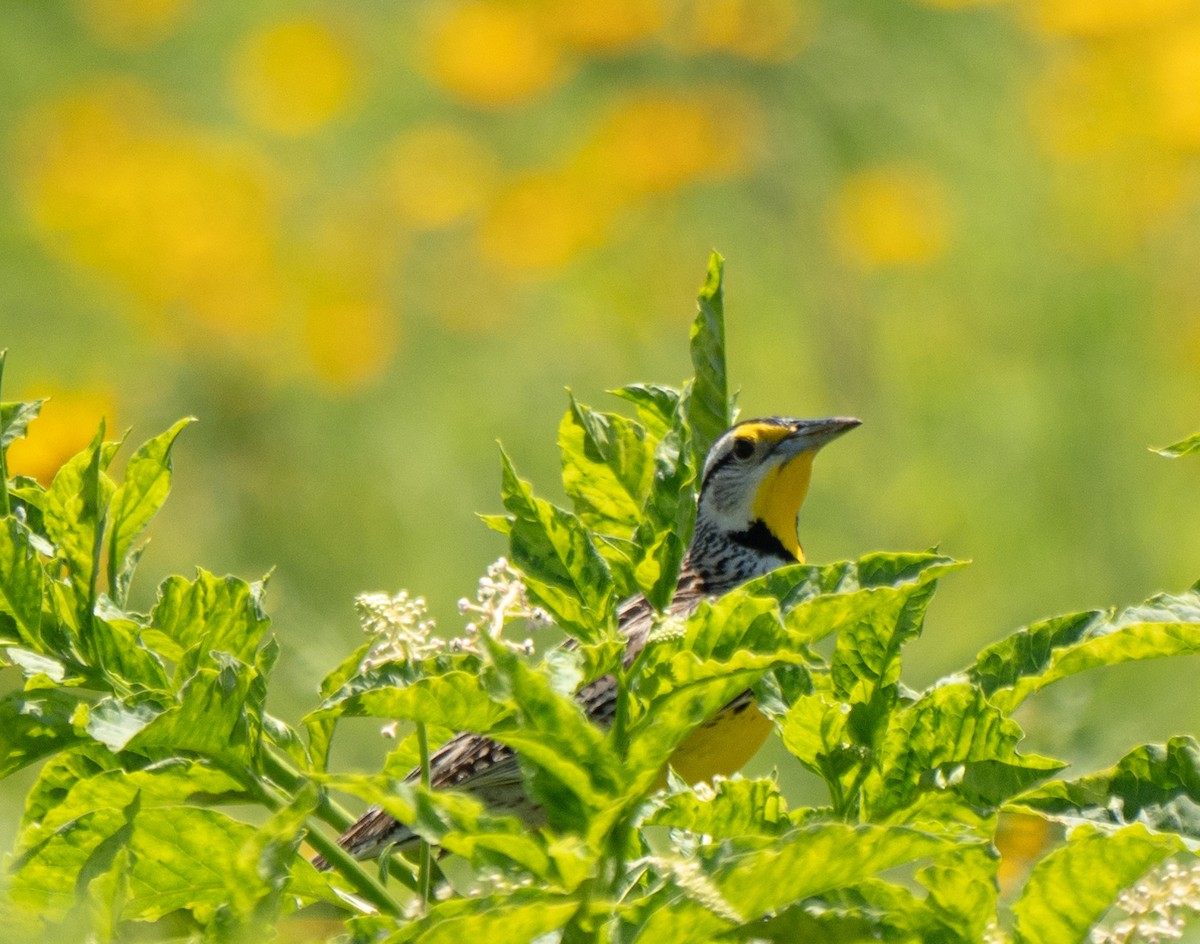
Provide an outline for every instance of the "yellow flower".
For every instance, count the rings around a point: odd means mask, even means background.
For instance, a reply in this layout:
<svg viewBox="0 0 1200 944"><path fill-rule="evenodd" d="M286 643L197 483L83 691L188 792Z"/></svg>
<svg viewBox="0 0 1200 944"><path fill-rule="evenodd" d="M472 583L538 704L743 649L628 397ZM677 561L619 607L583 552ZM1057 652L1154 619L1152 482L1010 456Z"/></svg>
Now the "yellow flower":
<svg viewBox="0 0 1200 944"><path fill-rule="evenodd" d="M812 4L799 4L794 0L685 0L677 12L667 36L667 41L692 55L721 50L755 61L781 61L792 57L802 50L813 33L816 10Z"/></svg>
<svg viewBox="0 0 1200 944"><path fill-rule="evenodd" d="M121 49L131 49L147 46L166 38L174 31L191 6L191 0L79 0L80 15L86 27L101 43Z"/></svg>
<svg viewBox="0 0 1200 944"><path fill-rule="evenodd" d="M304 343L310 364L317 378L336 392L350 392L379 378L394 358L398 335L396 318L381 299L352 294L312 298L306 307L304 325Z"/></svg>
<svg viewBox="0 0 1200 944"><path fill-rule="evenodd" d="M350 47L325 24L315 19L297 19L270 24L245 39L232 64L231 80L236 102L244 116L258 127L283 135L300 136L314 131L346 111L359 81L358 69Z"/></svg>
<svg viewBox="0 0 1200 944"><path fill-rule="evenodd" d="M300 315L290 338L299 348L300 372L313 376L333 393L349 393L381 377L395 357L400 331L399 315L388 302L388 279L405 247L404 235L396 229L389 210L373 198L351 193L332 198L328 206L315 211L317 218L292 249L287 265L295 307Z"/></svg>
<svg viewBox="0 0 1200 944"><path fill-rule="evenodd" d="M108 418L107 430L114 429L115 407L111 392L101 389L58 389L51 387L49 392L35 395L49 397L27 432L27 437L11 443L7 455L8 473L30 476L48 485L60 467L89 443L96 433L101 419Z"/></svg>
<svg viewBox="0 0 1200 944"><path fill-rule="evenodd" d="M509 105L545 90L561 77L565 69L558 48L551 40L536 10L496 0L472 0L451 8L448 14L432 23L423 52L431 77L449 91L476 105L489 106Z"/></svg>
<svg viewBox="0 0 1200 944"><path fill-rule="evenodd" d="M1192 0L1035 0L1032 11L1035 29L1050 35L1082 37L1104 36L1167 23L1192 7Z"/></svg>
<svg viewBox="0 0 1200 944"><path fill-rule="evenodd" d="M1159 119L1159 130L1164 140L1171 145L1191 151L1200 150L1200 23L1193 23L1186 28L1172 33L1162 39L1152 66L1155 96Z"/></svg>
<svg viewBox="0 0 1200 944"><path fill-rule="evenodd" d="M1081 157L1111 150L1138 133L1144 124L1147 110L1144 103L1145 65L1141 55L1120 45L1100 48L1087 48L1057 56L1038 82L1031 88L1030 111L1037 137L1050 153L1066 157Z"/></svg>
<svg viewBox="0 0 1200 944"><path fill-rule="evenodd" d="M134 83L109 80L33 111L19 136L15 178L33 221L51 250L73 264L97 272L131 296L146 325L175 343L260 336L274 329L280 301L275 243L278 212L268 170L251 154L165 118L152 94Z"/></svg>
<svg viewBox="0 0 1200 944"><path fill-rule="evenodd" d="M646 40L663 27L666 17L665 0L610 0L604 3L590 3L577 0L547 0L544 5L544 16L552 33L565 45L571 48L597 54L611 53Z"/></svg>
<svg viewBox="0 0 1200 944"><path fill-rule="evenodd" d="M559 173L540 173L521 178L504 189L489 209L479 234L480 247L484 257L513 274L560 267L601 242L609 224L613 207L597 197L583 179Z"/></svg>
<svg viewBox="0 0 1200 944"><path fill-rule="evenodd" d="M946 197L939 182L926 172L898 167L882 167L856 172L845 181L831 204L830 225L835 243L847 258L865 268L923 265L943 254L948 241L949 222Z"/></svg>
<svg viewBox="0 0 1200 944"><path fill-rule="evenodd" d="M757 110L753 101L730 93L714 94L698 92L688 97L671 94L642 93L619 104L600 126L573 163L575 174L591 179L591 186L611 192L616 199L623 199L673 190L697 179L713 179L732 176L747 167L757 139Z"/></svg>
<svg viewBox="0 0 1200 944"><path fill-rule="evenodd" d="M486 143L464 131L448 125L427 125L408 130L393 143L386 158L383 174L383 188L391 196L402 219L415 228L433 228L445 226L481 208L492 188L495 174L495 161Z"/></svg>

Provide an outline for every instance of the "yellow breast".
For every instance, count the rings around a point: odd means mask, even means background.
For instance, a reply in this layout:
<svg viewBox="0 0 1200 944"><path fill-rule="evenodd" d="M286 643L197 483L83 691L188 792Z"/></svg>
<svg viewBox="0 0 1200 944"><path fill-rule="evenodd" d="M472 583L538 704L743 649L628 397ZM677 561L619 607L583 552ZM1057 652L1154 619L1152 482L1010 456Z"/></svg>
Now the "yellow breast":
<svg viewBox="0 0 1200 944"><path fill-rule="evenodd" d="M744 704L740 711L726 708L689 735L671 757L670 764L687 783L710 780L715 775L729 776L744 766L763 744L772 728L772 722L759 712L753 701Z"/></svg>

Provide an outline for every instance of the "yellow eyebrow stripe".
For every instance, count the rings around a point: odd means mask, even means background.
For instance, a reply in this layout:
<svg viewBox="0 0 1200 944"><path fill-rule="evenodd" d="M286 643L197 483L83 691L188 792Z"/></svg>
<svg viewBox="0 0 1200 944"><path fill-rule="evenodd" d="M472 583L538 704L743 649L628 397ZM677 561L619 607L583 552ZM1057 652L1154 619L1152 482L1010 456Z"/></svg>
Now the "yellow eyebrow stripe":
<svg viewBox="0 0 1200 944"><path fill-rule="evenodd" d="M769 423L749 422L737 427L735 436L749 438L757 442L777 443L793 431L788 427Z"/></svg>

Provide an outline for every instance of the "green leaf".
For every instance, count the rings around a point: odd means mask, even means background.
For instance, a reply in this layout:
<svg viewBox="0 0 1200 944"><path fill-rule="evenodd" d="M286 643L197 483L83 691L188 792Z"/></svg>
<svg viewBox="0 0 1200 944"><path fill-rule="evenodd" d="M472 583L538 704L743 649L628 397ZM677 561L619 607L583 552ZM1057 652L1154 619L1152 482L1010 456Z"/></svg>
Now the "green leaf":
<svg viewBox="0 0 1200 944"><path fill-rule="evenodd" d="M0 449L5 449L18 439L25 436L28 426L39 414L46 399L42 398L33 401L0 403Z"/></svg>
<svg viewBox="0 0 1200 944"><path fill-rule="evenodd" d="M309 902L320 899L336 900L328 883L321 878L313 866L297 854L305 834L307 818L317 809L319 796L314 785L306 784L300 792L259 826L229 865L231 895L228 904L242 934L247 936L252 932L269 937L275 922L287 909L285 895L297 895Z"/></svg>
<svg viewBox="0 0 1200 944"><path fill-rule="evenodd" d="M963 937L963 917L956 908L971 905L966 901L948 901L951 912L943 912L939 898L947 899L959 889L961 878L937 868L940 864L960 858L960 852L969 855L981 848L978 844L952 848L938 856L930 868L917 871L917 878L947 877L949 881L946 896L929 895L922 899L898 882L874 878L825 894L807 903L807 909L821 916L831 914L842 918L848 931L854 927L853 919L868 920L870 929L865 935L831 939L848 941L880 940L897 944L974 944L991 939L994 934ZM791 938L777 937L781 944L790 944ZM841 930L839 921L830 930L835 932Z"/></svg>
<svg viewBox="0 0 1200 944"><path fill-rule="evenodd" d="M659 677L660 685L653 692L651 704L628 725L624 735L614 729L609 739L615 751L626 742L625 764L630 783L630 797L639 798L660 781L662 772L669 759L686 778L712 775L706 758L679 757L676 752L688 736L716 715L738 695L748 689L770 668L790 657L783 653L772 655L741 653L726 661L701 660L687 653L682 653L667 664Z"/></svg>
<svg viewBox="0 0 1200 944"><path fill-rule="evenodd" d="M632 384L609 392L635 406L638 420L652 439L658 442L673 428L683 400L681 392L674 388L661 385Z"/></svg>
<svg viewBox="0 0 1200 944"><path fill-rule="evenodd" d="M1070 781L1053 781L1014 799L1010 805L1068 823L1091 821L1107 826L1121 826L1140 823L1156 831L1173 833L1200 841L1200 742L1188 735L1170 739L1165 745L1143 745L1127 754L1111 768Z"/></svg>
<svg viewBox="0 0 1200 944"><path fill-rule="evenodd" d="M177 684L188 678L201 663L214 664L212 653L226 652L242 662L252 662L270 622L264 611L264 588L261 582L250 583L232 576L218 577L199 568L194 582L177 575L166 578L160 586L149 629L142 632L142 639L153 649L164 657L177 663L175 675Z"/></svg>
<svg viewBox="0 0 1200 944"><path fill-rule="evenodd" d="M0 523L0 613L10 616L16 629L16 638L5 639L0 635L0 642L18 642L33 649L41 649L41 629L43 586L45 578L44 566L30 529L14 516L7 516ZM4 633L4 622L0 620L0 633Z"/></svg>
<svg viewBox="0 0 1200 944"><path fill-rule="evenodd" d="M742 916L756 918L827 890L849 885L885 870L940 853L956 843L956 839L901 827L857 826L839 823L819 823L797 829L777 843L772 843L719 865L713 878L728 900L735 902Z"/></svg>
<svg viewBox="0 0 1200 944"><path fill-rule="evenodd" d="M764 941L792 944L799 942L806 944L862 944L869 941L892 941L901 939L886 933L883 927L884 923L879 915L859 905L852 910L830 908L821 901L810 905L799 905L759 922L743 926L723 936L720 940L731 940L759 942Z"/></svg>
<svg viewBox="0 0 1200 944"><path fill-rule="evenodd" d="M558 441L562 456L562 474L564 490L573 503L576 514L587 529L630 539L640 520L642 507L654 477L653 446L641 425L617 414L602 413L579 404L571 394L569 406L559 427Z"/></svg>
<svg viewBox="0 0 1200 944"><path fill-rule="evenodd" d="M493 700L483 687L477 674L461 671L451 671L444 675L418 679L404 686L381 684L378 675L357 676L324 701L320 708L306 716L304 724L332 717L345 716L363 716L404 720L448 727L458 731L486 733L510 714L511 710Z"/></svg>
<svg viewBox="0 0 1200 944"><path fill-rule="evenodd" d="M229 899L234 890L234 879L227 864L235 859L241 849L254 841L257 828L237 821L215 810L179 806L162 808L138 816L130 848L137 863L130 878L130 900L126 907L126 918L151 922L181 909L192 912L202 922Z"/></svg>
<svg viewBox="0 0 1200 944"><path fill-rule="evenodd" d="M225 653L217 653L213 665L200 666L184 683L174 700L139 695L102 700L92 711L87 727L89 735L115 751L147 752L156 749L193 752L247 762L257 749L262 720L247 709L247 701L255 675L254 668Z"/></svg>
<svg viewBox="0 0 1200 944"><path fill-rule="evenodd" d="M400 789L411 797L413 816L411 823L415 832L448 852L462 856L476 867L509 868L516 867L545 882L554 880L552 863L542 838L530 832L528 826L516 817L489 815L483 803L474 797L458 793L429 791L417 784L407 784Z"/></svg>
<svg viewBox="0 0 1200 944"><path fill-rule="evenodd" d="M850 789L854 772L864 757L862 746L855 744L847 730L849 713L844 705L833 699L827 691L818 690L795 700L783 719L781 728L784 745L805 767L825 780L828 785L844 792ZM824 681L818 680L818 688L825 688Z"/></svg>
<svg viewBox="0 0 1200 944"><path fill-rule="evenodd" d="M89 913L90 923L101 940L110 941L116 938L129 895L128 875L133 865L133 856L130 846L134 821L141 807L141 794L135 794L127 806L122 809L122 825L93 849L80 869L75 884L76 893L80 906Z"/></svg>
<svg viewBox="0 0 1200 944"><path fill-rule="evenodd" d="M578 518L534 496L528 484L518 478L510 460L501 450L503 473L502 490L505 507L513 517L510 544L513 563L522 571L529 596L546 609L565 631L585 642L595 642L615 632L615 593L612 575Z"/></svg>
<svg viewBox="0 0 1200 944"><path fill-rule="evenodd" d="M85 729L91 738L115 752L124 750L131 740L164 713L170 705L170 698L159 693L150 692L124 697L113 696L101 700L88 712Z"/></svg>
<svg viewBox="0 0 1200 944"><path fill-rule="evenodd" d="M82 736L75 731L71 718L83 699L72 691L59 688L43 688L27 692L11 692L0 699L0 778L6 777L31 763L78 743Z"/></svg>
<svg viewBox="0 0 1200 944"><path fill-rule="evenodd" d="M105 771L120 769L120 764L112 753L93 741L82 740L76 745L57 752L44 763L26 797L21 829L26 830L39 824L54 810L61 806L72 788L79 782L90 779Z"/></svg>
<svg viewBox="0 0 1200 944"><path fill-rule="evenodd" d="M669 941L673 944L698 944L715 940L725 940L732 935L719 933L725 930L733 931L743 925L743 917L724 896L708 874L700 868L692 857L662 856L651 860L659 886L643 897L632 902L632 907L624 917L628 930L617 939L652 944L656 941Z"/></svg>
<svg viewBox="0 0 1200 944"><path fill-rule="evenodd" d="M506 893L469 898L460 898L438 903L424 916L406 924L400 929L382 938L379 944L401 944L418 941L422 944L464 944L468 942L486 942L490 944L527 944L565 925L580 906L576 898L548 894L542 890L522 889Z"/></svg>
<svg viewBox="0 0 1200 944"><path fill-rule="evenodd" d="M831 664L831 672L835 696L844 702L867 702L877 690L896 685L900 677L900 649L920 634L926 610L936 588L936 580L930 568L922 573L921 581L896 587L880 587L857 591L852 596L855 614L841 624Z"/></svg>
<svg viewBox="0 0 1200 944"><path fill-rule="evenodd" d="M821 565L798 564L780 568L750 582L744 586L758 593L771 596L778 600L785 614L801 602L827 595L843 595L872 588L894 588L913 584L921 586L948 573L962 568L967 564L933 552L917 553L880 553L869 554L857 560ZM814 639L834 630L826 627L816 634L808 633ZM851 614L862 604L855 602L849 605Z"/></svg>
<svg viewBox="0 0 1200 944"><path fill-rule="evenodd" d="M75 884L95 849L124 826L122 811L105 809L83 813L65 825L42 844L17 859L7 895L18 909L48 921L60 920L70 912L76 903Z"/></svg>
<svg viewBox="0 0 1200 944"><path fill-rule="evenodd" d="M778 605L774 599L756 595L756 587L746 586L728 593L716 600L702 600L686 621L682 638L677 640L670 638L647 645L651 659L664 651L670 653L684 652L699 659L728 660L743 652L774 654L790 640L780 620Z"/></svg>
<svg viewBox="0 0 1200 944"><path fill-rule="evenodd" d="M1015 748L1024 735L1018 724L990 703L981 690L965 682L934 687L912 704L897 712L891 720L877 765L881 774L871 790L871 808L878 817L905 807L919 791L955 790L970 801L992 807L1066 765L1037 755L1020 755Z"/></svg>
<svg viewBox="0 0 1200 944"><path fill-rule="evenodd" d="M1153 452L1168 458L1174 458L1200 452L1200 432L1171 445L1159 448L1152 448Z"/></svg>
<svg viewBox="0 0 1200 944"><path fill-rule="evenodd" d="M922 940L954 941L970 944L986 940L986 930L996 921L998 856L991 842L972 844L962 844L942 854L932 864L918 871L916 878L928 891L926 902L927 919L933 927L922 934Z"/></svg>
<svg viewBox="0 0 1200 944"><path fill-rule="evenodd" d="M132 556L133 544L156 515L169 493L172 469L171 450L177 435L195 419L186 418L177 422L167 431L143 444L134 454L126 465L124 481L113 493L108 519L108 576L111 597L119 604L124 604L136 559Z"/></svg>
<svg viewBox="0 0 1200 944"><path fill-rule="evenodd" d="M430 790L415 782L381 783L379 778L334 778L329 782L380 807L434 846L467 859L476 868L489 868L505 870L517 877L515 870L537 878L541 884L551 883L564 888L577 884L583 874L563 877L557 867L567 850L568 841L563 838L552 856L544 837L531 831L527 824L513 816L500 816L490 813L482 801L472 795L452 790ZM586 868L590 857L577 847L571 850L571 856Z"/></svg>
<svg viewBox="0 0 1200 944"><path fill-rule="evenodd" d="M1066 845L1047 856L1035 867L1019 899L1014 903L1015 939L1018 944L1076 944L1084 940L1089 930L1113 904L1121 891L1133 884L1144 874L1170 856L1184 850L1184 843L1177 837L1151 833L1139 824L1113 833L1090 826L1081 826L1071 834Z"/></svg>
<svg viewBox="0 0 1200 944"><path fill-rule="evenodd" d="M141 618L119 610L105 594L98 597L90 632L92 654L98 667L103 671L115 688L142 688L165 691L171 687L162 659L144 644L141 636L144 626Z"/></svg>
<svg viewBox="0 0 1200 944"><path fill-rule="evenodd" d="M637 583L652 605L660 612L666 609L673 595L680 567L693 531L696 508L695 494L696 466L692 458L690 434L682 411L678 410L654 450L654 474L649 494L644 502L635 540L640 550L635 572Z"/></svg>
<svg viewBox="0 0 1200 944"><path fill-rule="evenodd" d="M693 908L684 934L676 935L676 909L669 903L647 915L635 940L650 942L669 940L676 944L710 941L719 934L821 893L858 883L880 872L942 852L953 845L956 839L901 827L821 823L801 827L777 840L734 840L706 850L704 874L715 887L728 913L708 912L706 920L699 920Z"/></svg>
<svg viewBox="0 0 1200 944"><path fill-rule="evenodd" d="M523 768L528 772L531 792L547 812L551 826L587 834L604 834L612 821L614 803L626 784L620 760L607 746L603 732L589 721L576 701L553 690L546 675L529 668L515 653L485 635L480 638L490 649L500 696L510 698L516 707L518 724L501 725L490 736L517 751Z"/></svg>
<svg viewBox="0 0 1200 944"><path fill-rule="evenodd" d="M703 601L681 627L669 621L664 628L652 631L640 658L633 665L630 683L636 698L618 706L618 717L626 716L625 726L614 726L608 740L615 751L624 750L631 795L641 795L658 781L663 767L686 738L770 670L780 665L805 663L807 655L790 645L789 635L780 623L777 602L739 589L715 601ZM685 776L695 776L690 757L675 758Z"/></svg>
<svg viewBox="0 0 1200 944"><path fill-rule="evenodd" d="M219 797L237 795L241 800L240 785L227 774L205 761L176 758L148 764L141 769L125 770L112 755L96 745L82 745L51 760L43 769L28 799L18 846L19 855L28 856L83 816L101 811L122 810L139 794L145 811L179 804L203 796Z"/></svg>
<svg viewBox="0 0 1200 944"><path fill-rule="evenodd" d="M820 566L800 565L781 569L747 584L743 592L762 594L780 601L784 610L783 623L796 650L837 633L838 638L831 673L814 676L806 685L792 679L792 704L767 707L778 715L786 709L782 727L785 745L804 765L829 783L837 805L854 802L855 781L864 764L876 751L898 697L900 647L919 632L923 615L938 577L964 565L936 554L906 555L876 554L857 561Z"/></svg>
<svg viewBox="0 0 1200 944"><path fill-rule="evenodd" d="M60 920L75 905L75 887L88 868L96 868L98 851L115 837L129 851L123 862L129 873L121 913L122 920L155 920L180 909L190 910L203 922L232 894L228 865L255 833L255 829L215 811L178 804L207 787L221 789L232 783L227 776L198 766L176 764L129 774L119 770L107 771L74 786L62 803L48 811L43 822L30 825L22 834L20 852L9 896L20 908L49 920ZM128 809L136 796L139 806L128 834Z"/></svg>
<svg viewBox="0 0 1200 944"><path fill-rule="evenodd" d="M71 597L67 604L67 612L76 630L81 631L89 625L96 598L96 581L100 564L104 520L114 486L104 473L116 445L103 443L104 427L103 421L95 437L86 449L69 460L58 471L45 495L44 518L48 536L56 546L58 556L67 568ZM86 633L78 638L86 661Z"/></svg>
<svg viewBox="0 0 1200 944"><path fill-rule="evenodd" d="M654 799L643 825L667 826L710 836L717 839L745 836L772 836L782 834L790 828L786 801L772 778L750 779L734 778L717 778L711 786L688 787L676 778L673 785L674 792Z"/></svg>
<svg viewBox="0 0 1200 944"><path fill-rule="evenodd" d="M308 751L313 771L324 772L328 766L329 755L336 726L336 717L316 717L308 716L303 721L308 739ZM326 675L319 686L319 693L323 701L332 697L340 688L361 671L364 661L376 643L367 642L362 644Z"/></svg>
<svg viewBox="0 0 1200 944"><path fill-rule="evenodd" d="M983 688L994 704L1009 712L1030 695L1053 682L1093 668L1133 661L1200 652L1200 586L1178 595L1160 594L1139 605L1116 612L1087 612L1062 616L1036 623L983 650L966 675Z"/></svg>
<svg viewBox="0 0 1200 944"><path fill-rule="evenodd" d="M702 467L705 457L712 446L731 424L732 414L727 381L723 300L723 258L715 252L710 256L706 281L698 296L698 313L690 332L690 346L694 377L689 388L687 412L696 467Z"/></svg>

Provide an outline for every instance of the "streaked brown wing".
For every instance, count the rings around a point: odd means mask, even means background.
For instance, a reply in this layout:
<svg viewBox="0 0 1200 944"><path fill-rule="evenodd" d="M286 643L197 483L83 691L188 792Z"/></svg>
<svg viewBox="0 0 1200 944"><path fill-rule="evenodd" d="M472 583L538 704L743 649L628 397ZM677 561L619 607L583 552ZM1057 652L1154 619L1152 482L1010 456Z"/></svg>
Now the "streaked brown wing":
<svg viewBox="0 0 1200 944"><path fill-rule="evenodd" d="M525 795L518 761L514 750L482 735L463 733L452 739L433 753L430 759L431 786L458 788L481 796L491 808L499 812L532 813L536 808ZM411 830L380 809L372 808L339 838L339 844L357 856L367 857L390 844L402 845L416 839ZM654 609L640 594L624 602L617 612L620 631L628 637L624 662L628 667L644 647L653 624ZM616 688L613 676L604 676L583 687L575 696L588 717L599 724L607 725L615 714ZM702 581L694 571L684 568L668 612L686 616L706 594ZM419 778L419 770L413 770L406 779L411 782ZM318 867L324 867L323 860L313 860Z"/></svg>

